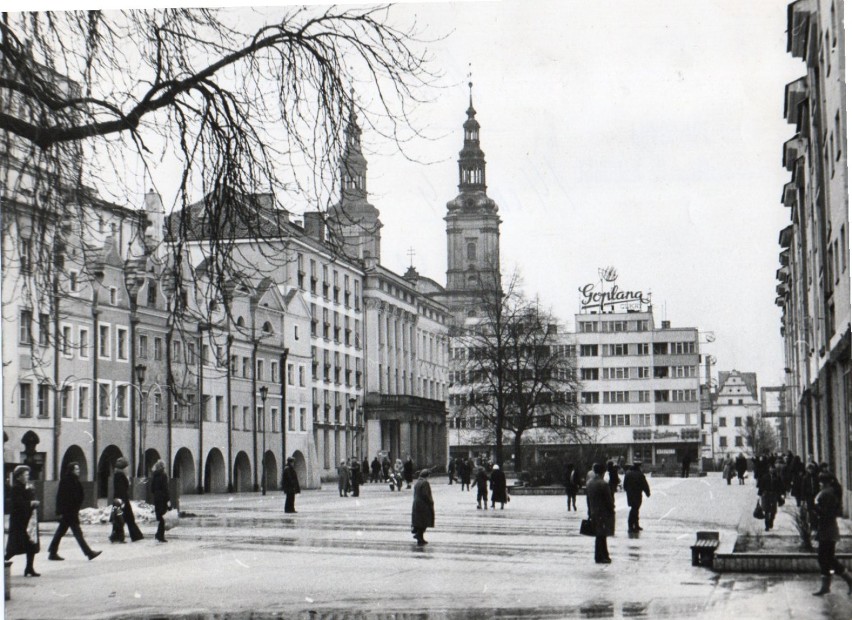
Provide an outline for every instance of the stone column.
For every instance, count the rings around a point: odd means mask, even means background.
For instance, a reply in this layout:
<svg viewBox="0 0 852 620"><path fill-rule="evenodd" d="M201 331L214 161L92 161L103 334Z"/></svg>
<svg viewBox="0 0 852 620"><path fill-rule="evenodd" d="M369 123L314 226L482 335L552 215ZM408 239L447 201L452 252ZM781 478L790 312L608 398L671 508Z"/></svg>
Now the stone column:
<svg viewBox="0 0 852 620"><path fill-rule="evenodd" d="M414 457L413 453L412 432L412 427L409 421L400 421L400 457L405 461L407 455Z"/></svg>

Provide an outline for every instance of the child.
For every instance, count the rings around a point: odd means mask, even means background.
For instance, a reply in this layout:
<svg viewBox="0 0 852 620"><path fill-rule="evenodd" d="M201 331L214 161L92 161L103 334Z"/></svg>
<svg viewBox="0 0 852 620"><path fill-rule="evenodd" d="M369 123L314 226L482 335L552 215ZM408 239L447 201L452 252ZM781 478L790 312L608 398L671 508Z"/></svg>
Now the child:
<svg viewBox="0 0 852 620"><path fill-rule="evenodd" d="M112 532L109 538L112 543L125 543L124 524L125 526L122 507L123 503L121 499L115 499L111 508L110 521L113 526Z"/></svg>

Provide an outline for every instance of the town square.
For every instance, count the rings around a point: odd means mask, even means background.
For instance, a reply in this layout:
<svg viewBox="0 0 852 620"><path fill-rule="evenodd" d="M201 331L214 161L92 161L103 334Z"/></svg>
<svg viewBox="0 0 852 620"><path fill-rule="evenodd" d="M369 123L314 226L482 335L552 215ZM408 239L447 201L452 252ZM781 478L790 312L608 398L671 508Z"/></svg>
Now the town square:
<svg viewBox="0 0 852 620"><path fill-rule="evenodd" d="M0 18L0 85L5 611L8 618L590 618L852 618L852 360L844 0L534 2L423 2L207 7L181 3L136 7L12 6Z"/></svg>

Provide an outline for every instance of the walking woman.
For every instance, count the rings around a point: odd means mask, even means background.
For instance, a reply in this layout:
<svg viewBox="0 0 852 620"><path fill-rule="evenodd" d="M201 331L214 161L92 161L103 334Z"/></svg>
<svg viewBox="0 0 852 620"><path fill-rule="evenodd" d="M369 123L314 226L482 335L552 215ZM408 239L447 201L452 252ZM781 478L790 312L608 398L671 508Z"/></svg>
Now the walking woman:
<svg viewBox="0 0 852 620"><path fill-rule="evenodd" d="M158 528L154 538L161 543L166 543L165 534L165 523L164 516L171 507L168 484L168 478L165 472L165 463L160 459L153 465L153 473L151 481L151 488L155 512L155 516L158 522Z"/></svg>
<svg viewBox="0 0 852 620"><path fill-rule="evenodd" d="M573 464L569 463L565 465L563 476L563 483L565 487L567 499L567 510L571 512L573 504L573 510L577 512L576 502L576 498L578 491L578 486L576 482L576 470Z"/></svg>
<svg viewBox="0 0 852 620"><path fill-rule="evenodd" d="M39 503L35 498L34 490L29 482L30 468L25 465L19 465L13 471L13 483L10 494L11 508L5 560L9 561L14 555L26 554L26 564L24 576L40 577L39 573L34 571L34 556L40 550L36 509Z"/></svg>
<svg viewBox="0 0 852 620"><path fill-rule="evenodd" d="M498 464L494 464L492 469L491 478L491 489L492 493L491 498L491 508L495 509L495 502L499 502L501 505L501 510L503 509L505 504L508 500L507 491L507 484L506 477Z"/></svg>
<svg viewBox="0 0 852 620"><path fill-rule="evenodd" d="M124 522L127 526L131 541L135 542L144 538L144 536L135 522L135 518L130 501L130 486L129 479L127 475L128 461L123 457L119 457L115 463L115 470L113 478L114 494L115 499L121 502L120 508ZM111 537L112 542L124 542L124 537L123 524L120 535L116 532L115 540Z"/></svg>
<svg viewBox="0 0 852 620"><path fill-rule="evenodd" d="M819 476L820 490L816 498L815 507L817 519L818 560L821 574L821 587L819 591L812 593L816 596L821 596L829 592L832 580L832 571L846 582L848 586L848 593L852 596L852 579L843 566L836 558L836 544L840 538L836 518L841 515L841 501L835 492L834 475L823 471Z"/></svg>
<svg viewBox="0 0 852 620"><path fill-rule="evenodd" d="M607 543L607 537L614 535L615 521L615 511L614 500L610 485L602 479L607 469L603 463L594 463L593 468L593 479L586 486L586 495L589 518L595 531L595 548L594 557L596 563L611 563Z"/></svg>
<svg viewBox="0 0 852 620"><path fill-rule="evenodd" d="M412 532L416 540L419 547L429 543L424 538L425 530L430 527L434 527L434 504L430 484L428 480L429 468L425 468L420 471L418 479L414 486L413 493L412 518Z"/></svg>

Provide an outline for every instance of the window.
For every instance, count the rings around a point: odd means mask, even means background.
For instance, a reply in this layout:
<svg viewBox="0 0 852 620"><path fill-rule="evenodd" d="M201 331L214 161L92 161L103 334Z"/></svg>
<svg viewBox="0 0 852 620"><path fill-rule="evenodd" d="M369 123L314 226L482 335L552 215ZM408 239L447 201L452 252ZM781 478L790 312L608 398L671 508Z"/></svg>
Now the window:
<svg viewBox="0 0 852 620"><path fill-rule="evenodd" d="M628 392L624 391L608 391L603 393L603 403L608 404L623 403L628 402Z"/></svg>
<svg viewBox="0 0 852 620"><path fill-rule="evenodd" d="M288 431L295 431L295 407L288 407Z"/></svg>
<svg viewBox="0 0 852 620"><path fill-rule="evenodd" d="M670 422L669 414L655 414L655 425L660 426L669 426Z"/></svg>
<svg viewBox="0 0 852 620"><path fill-rule="evenodd" d="M743 399L738 399L738 404L741 405L743 404Z"/></svg>
<svg viewBox="0 0 852 620"><path fill-rule="evenodd" d="M224 397L217 395L215 398L215 422L221 422L223 418L224 404Z"/></svg>
<svg viewBox="0 0 852 620"><path fill-rule="evenodd" d="M72 331L70 326L62 326L62 337L61 344L62 354L67 357L71 357L72 353L71 348L72 347L71 336Z"/></svg>
<svg viewBox="0 0 852 620"><path fill-rule="evenodd" d="M719 444L720 448L726 448L727 446L727 437L723 436L719 436Z"/></svg>
<svg viewBox="0 0 852 620"><path fill-rule="evenodd" d="M735 446L738 447L743 447L743 438L742 436L738 436L736 437L735 438Z"/></svg>
<svg viewBox="0 0 852 620"><path fill-rule="evenodd" d="M71 411L72 389L70 386L64 386L60 393L60 407L61 417L67 419L71 418Z"/></svg>
<svg viewBox="0 0 852 620"><path fill-rule="evenodd" d="M156 337L154 339L154 359L158 361L162 360L163 354L163 339Z"/></svg>
<svg viewBox="0 0 852 620"><path fill-rule="evenodd" d="M650 374L650 368L648 367L638 367L637 370L637 374L639 379L645 379L649 378Z"/></svg>
<svg viewBox="0 0 852 620"><path fill-rule="evenodd" d="M322 271L323 279L322 285L323 291L323 298L327 300L329 299L329 291L330 285L329 280L328 265L323 265Z"/></svg>
<svg viewBox="0 0 852 620"><path fill-rule="evenodd" d="M585 357L594 356L598 355L598 345L580 345L580 356Z"/></svg>
<svg viewBox="0 0 852 620"><path fill-rule="evenodd" d="M299 425L299 431L303 431L307 430L307 412L305 407L300 408Z"/></svg>
<svg viewBox="0 0 852 620"><path fill-rule="evenodd" d="M173 346L172 353L172 362L177 362L178 364L181 360L181 341L173 341L172 346Z"/></svg>
<svg viewBox="0 0 852 620"><path fill-rule="evenodd" d="M288 362L287 369L287 382L288 386L292 386L295 384L294 375L294 364Z"/></svg>
<svg viewBox="0 0 852 620"><path fill-rule="evenodd" d="M249 419L250 421L249 412L249 407L245 406L244 405L242 413L243 413L242 426L243 430L249 430Z"/></svg>
<svg viewBox="0 0 852 620"><path fill-rule="evenodd" d="M273 433L278 431L278 407L270 407L270 429Z"/></svg>
<svg viewBox="0 0 852 620"><path fill-rule="evenodd" d="M280 381L279 369L278 362L272 361L270 365L270 382L275 383L279 383Z"/></svg>
<svg viewBox="0 0 852 620"><path fill-rule="evenodd" d="M231 405L231 424L233 429L236 430L239 428L238 423L238 416L239 408L235 405Z"/></svg>
<svg viewBox="0 0 852 620"><path fill-rule="evenodd" d="M638 402L645 403L651 402L650 401L650 391L646 390L642 391L637 391L638 399L637 397Z"/></svg>
<svg viewBox="0 0 852 620"><path fill-rule="evenodd" d="M599 376L599 370L596 368L582 368L581 371L581 380L585 381L592 380L598 380Z"/></svg>
<svg viewBox="0 0 852 620"><path fill-rule="evenodd" d="M242 378L250 378L249 371L250 365L250 361L248 357L242 357Z"/></svg>
<svg viewBox="0 0 852 620"><path fill-rule="evenodd" d="M297 256L297 282L298 286L301 290L305 290L305 286L304 257L300 252Z"/></svg>
<svg viewBox="0 0 852 620"><path fill-rule="evenodd" d="M147 287L147 307L155 307L157 300L157 285L156 281L152 280L148 280Z"/></svg>
<svg viewBox="0 0 852 620"><path fill-rule="evenodd" d="M110 329L108 325L99 325L99 357L109 359L111 355L110 336Z"/></svg>
<svg viewBox="0 0 852 620"><path fill-rule="evenodd" d="M257 359L257 363L256 376L258 379L262 380L264 376L264 361L261 359Z"/></svg>
<svg viewBox="0 0 852 620"><path fill-rule="evenodd" d="M32 312L29 310L22 310L20 314L19 344L32 344Z"/></svg>
<svg viewBox="0 0 852 620"><path fill-rule="evenodd" d="M671 343L672 347L671 353L675 355L684 354L695 354L695 341L685 341L683 342L677 342Z"/></svg>
<svg viewBox="0 0 852 620"><path fill-rule="evenodd" d="M604 368L604 379L625 379L629 378L629 368L625 367L614 367L612 368Z"/></svg>
<svg viewBox="0 0 852 620"><path fill-rule="evenodd" d="M210 353L210 346L204 343L201 348L201 363L206 366L210 365L211 360Z"/></svg>
<svg viewBox="0 0 852 620"><path fill-rule="evenodd" d="M581 404L594 404L599 403L599 392L581 392Z"/></svg>
<svg viewBox="0 0 852 620"><path fill-rule="evenodd" d="M45 313L41 313L39 316L39 345L43 346L48 344L49 340L50 332L50 319L49 315Z"/></svg>
<svg viewBox="0 0 852 620"><path fill-rule="evenodd" d="M20 267L21 273L26 274L30 273L31 269L31 264L32 246L31 239L25 237L21 238L20 249Z"/></svg>
<svg viewBox="0 0 852 620"><path fill-rule="evenodd" d="M194 365L196 356L195 344L192 342L188 342L186 345L186 363L189 365Z"/></svg>
<svg viewBox="0 0 852 620"><path fill-rule="evenodd" d="M654 390L654 402L669 402L669 390Z"/></svg>
<svg viewBox="0 0 852 620"><path fill-rule="evenodd" d="M316 260L310 260L310 290L312 294L316 294L317 277Z"/></svg>
<svg viewBox="0 0 852 620"><path fill-rule="evenodd" d="M742 418L740 417L735 417L734 420L734 426L737 427L741 427L742 425Z"/></svg>
<svg viewBox="0 0 852 620"><path fill-rule="evenodd" d="M299 368L299 386L301 387L305 387L306 385L306 373L304 365L300 365Z"/></svg>
<svg viewBox="0 0 852 620"><path fill-rule="evenodd" d="M116 387L115 408L116 418L123 418L127 417L127 412L126 408L127 402L127 394L128 390L126 385L120 385Z"/></svg>
<svg viewBox="0 0 852 620"><path fill-rule="evenodd" d="M467 260L472 261L476 261L476 246L475 242L467 242Z"/></svg>
<svg viewBox="0 0 852 620"><path fill-rule="evenodd" d="M89 386L78 386L78 402L77 415L78 419L87 419L90 405L89 400Z"/></svg>
<svg viewBox="0 0 852 620"><path fill-rule="evenodd" d="M727 425L727 421L725 417L721 416L720 416L718 420L719 420L719 424L718 425L720 428L728 426Z"/></svg>
<svg viewBox="0 0 852 620"><path fill-rule="evenodd" d="M26 418L32 417L32 384L28 383L19 383L19 390L20 394L19 403L19 417Z"/></svg>
<svg viewBox="0 0 852 620"><path fill-rule="evenodd" d="M110 404L109 385L101 383L98 386L98 394L97 398L98 402L98 416L102 418L106 418L110 417Z"/></svg>
<svg viewBox="0 0 852 620"><path fill-rule="evenodd" d="M127 346L128 331L124 328L118 327L116 331L117 335L117 359L124 361L126 361L128 353Z"/></svg>
<svg viewBox="0 0 852 620"><path fill-rule="evenodd" d="M140 335L138 341L137 357L141 359L147 359L148 355L148 335Z"/></svg>

